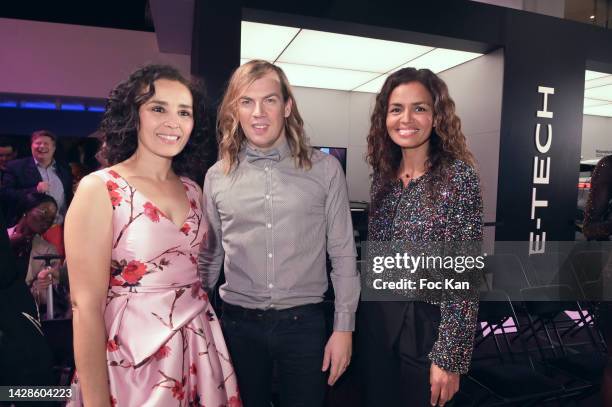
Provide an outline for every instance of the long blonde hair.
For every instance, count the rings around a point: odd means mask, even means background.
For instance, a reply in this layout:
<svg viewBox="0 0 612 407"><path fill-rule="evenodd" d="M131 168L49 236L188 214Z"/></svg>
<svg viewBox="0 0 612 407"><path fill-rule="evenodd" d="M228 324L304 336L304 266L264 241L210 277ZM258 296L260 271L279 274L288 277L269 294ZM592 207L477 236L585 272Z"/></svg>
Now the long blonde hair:
<svg viewBox="0 0 612 407"><path fill-rule="evenodd" d="M309 141L304 132L304 123L298 110L296 102L286 75L280 68L268 62L261 60L252 60L236 69L231 78L227 89L218 110L217 121L217 128L219 140L219 158L224 162L223 167L226 175L238 165L238 154L246 137L239 121L238 114L238 101L246 88L269 72L275 72L278 76L281 86L282 97L285 104L291 101L292 105L290 114L285 121L285 133L290 150L298 168L310 169L311 165Z"/></svg>

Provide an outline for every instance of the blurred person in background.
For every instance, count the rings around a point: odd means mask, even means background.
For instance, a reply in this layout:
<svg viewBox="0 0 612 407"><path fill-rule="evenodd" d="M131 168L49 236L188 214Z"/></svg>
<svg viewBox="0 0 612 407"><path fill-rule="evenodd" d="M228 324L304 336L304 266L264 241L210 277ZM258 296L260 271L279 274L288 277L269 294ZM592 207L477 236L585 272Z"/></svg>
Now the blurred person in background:
<svg viewBox="0 0 612 407"><path fill-rule="evenodd" d="M55 157L57 137L49 131L45 130L34 131L31 137L31 148L32 156L12 161L6 167L6 171L3 178L2 193L10 201L16 203L29 192L35 192L44 193L52 196L58 204L58 212L55 222L61 224L72 197L72 176L69 169L65 164L56 161ZM8 223L15 220L15 206L11 213L12 217Z"/></svg>
<svg viewBox="0 0 612 407"><path fill-rule="evenodd" d="M16 149L12 142L6 138L2 137L0 140L0 184L1 186L3 174L6 170L6 166L8 162L14 160L17 155Z"/></svg>
<svg viewBox="0 0 612 407"><path fill-rule="evenodd" d="M73 195L72 190L72 175L69 167L63 163L56 161L55 157L57 137L48 130L38 130L31 135L31 148L32 156L10 162L7 166L0 191L0 195L7 206L7 223L14 224L17 220L17 203L21 201L26 194L33 192L43 193L51 196L55 199L58 209L53 225L47 233L45 238L56 246L58 253L64 254L62 227L65 214Z"/></svg>
<svg viewBox="0 0 612 407"><path fill-rule="evenodd" d="M612 154L600 160L592 173L590 193L585 208L585 214L583 228L583 233L589 241L609 241L612 234ZM609 255L607 263L602 271L603 291L602 301L598 304L599 324L602 329L607 344L608 362L604 372L603 382L601 386L603 405L612 407L612 298L610 298L610 287L612 283L612 259Z"/></svg>
<svg viewBox="0 0 612 407"><path fill-rule="evenodd" d="M33 295L41 315L46 316L47 290L49 285L54 283L54 317L65 317L70 311L67 278L66 272L60 273L61 262L57 260L52 261L50 268L46 268L43 261L35 259L36 256L45 255L58 255L55 246L44 239L43 235L52 225L57 212L57 205L52 196L36 192L32 192L24 196L20 205L21 215L18 222L8 230L9 237L17 265Z"/></svg>
<svg viewBox="0 0 612 407"><path fill-rule="evenodd" d="M52 372L52 354L41 328L41 324L34 299L25 282L25 275L27 268L23 266L23 259L20 259L22 264L18 266L15 260L14 252L24 250L17 247L22 245L16 242L16 246L11 245L2 213L0 209L0 265L0 311L3 315L0 319L0 380L0 386L11 386L56 385Z"/></svg>
<svg viewBox="0 0 612 407"><path fill-rule="evenodd" d="M67 154L67 161L70 167L73 178L73 191L76 191L79 182L83 177L100 168L100 164L96 158L96 154L99 148L100 142L97 138L91 136L80 139L73 145L72 145Z"/></svg>

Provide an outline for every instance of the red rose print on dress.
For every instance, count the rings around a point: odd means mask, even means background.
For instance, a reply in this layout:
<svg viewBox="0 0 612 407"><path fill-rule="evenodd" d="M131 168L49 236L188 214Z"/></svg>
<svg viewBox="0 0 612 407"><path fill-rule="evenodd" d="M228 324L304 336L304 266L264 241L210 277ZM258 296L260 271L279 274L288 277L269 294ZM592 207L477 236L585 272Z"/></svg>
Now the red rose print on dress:
<svg viewBox="0 0 612 407"><path fill-rule="evenodd" d="M156 353L154 355L155 359L159 361L160 360L169 356L171 349L167 345L163 345L165 346L160 347Z"/></svg>
<svg viewBox="0 0 612 407"><path fill-rule="evenodd" d="M191 229L190 225L187 223L185 223L180 229L181 232L187 236Z"/></svg>
<svg viewBox="0 0 612 407"><path fill-rule="evenodd" d="M107 341L107 351L109 352L113 352L118 350L119 348L119 346L116 335L114 338Z"/></svg>
<svg viewBox="0 0 612 407"><path fill-rule="evenodd" d="M132 260L124 267L121 273L121 277L122 277L124 281L131 285L136 285L146 272L146 265L136 260Z"/></svg>
<svg viewBox="0 0 612 407"><path fill-rule="evenodd" d="M154 205L150 202L146 202L143 206L144 210L144 214L152 221L155 222L159 222L160 218L160 215L164 216L163 215L159 209Z"/></svg>
<svg viewBox="0 0 612 407"><path fill-rule="evenodd" d="M197 375L197 368L195 364L196 363L192 363L190 366L189 370L191 374L196 375Z"/></svg>
<svg viewBox="0 0 612 407"><path fill-rule="evenodd" d="M114 208L119 205L122 199L120 193L116 190L120 187L116 183L110 180L106 181L106 185L113 208Z"/></svg>
<svg viewBox="0 0 612 407"><path fill-rule="evenodd" d="M117 179L121 178L121 177L118 173L113 170L108 170L108 173L112 176Z"/></svg>
<svg viewBox="0 0 612 407"><path fill-rule="evenodd" d="M119 188L118 184L111 180L108 180L106 183L106 184L108 191L112 191L117 189Z"/></svg>
<svg viewBox="0 0 612 407"><path fill-rule="evenodd" d="M112 286L122 286L123 284L123 282L115 277L113 276L110 277L109 285Z"/></svg>
<svg viewBox="0 0 612 407"><path fill-rule="evenodd" d="M232 396L228 401L228 407L242 407L242 403L239 397L240 396Z"/></svg>
<svg viewBox="0 0 612 407"><path fill-rule="evenodd" d="M183 400L185 393L183 386L181 383L175 380L174 382L174 386L172 388L172 396L178 400Z"/></svg>
<svg viewBox="0 0 612 407"><path fill-rule="evenodd" d="M193 210L197 209L197 204L195 200L193 199L190 200L190 205Z"/></svg>
<svg viewBox="0 0 612 407"><path fill-rule="evenodd" d="M117 401L116 398L114 398L111 394L110 397L110 401L111 407L115 407L117 405Z"/></svg>

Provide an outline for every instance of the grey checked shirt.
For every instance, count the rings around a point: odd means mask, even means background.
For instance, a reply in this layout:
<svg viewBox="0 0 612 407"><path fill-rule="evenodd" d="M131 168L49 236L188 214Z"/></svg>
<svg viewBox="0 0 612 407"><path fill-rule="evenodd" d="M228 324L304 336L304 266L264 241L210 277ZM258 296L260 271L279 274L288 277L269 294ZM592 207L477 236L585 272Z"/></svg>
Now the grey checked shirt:
<svg viewBox="0 0 612 407"><path fill-rule="evenodd" d="M338 160L315 149L312 155L312 168L308 170L297 168L286 142L277 149L263 153L244 145L239 155L239 165L226 176L223 172L222 161L217 162L208 172L204 184L204 207L209 223L208 232L202 244L198 262L198 268L204 287L209 290L215 287L223 261L226 281L219 289L224 302L252 309L284 309L296 306L321 302L328 287L326 269L326 249L329 254L332 265L331 279L335 293L334 331L354 331L356 309L360 293L360 282L356 267L356 253L345 178Z"/></svg>
<svg viewBox="0 0 612 407"><path fill-rule="evenodd" d="M66 206L65 193L63 185L57 173L55 160L47 167L45 167L40 164L34 158L34 161L43 181L48 183L49 190L48 190L47 194L52 196L56 201L58 208L57 214L54 223L58 224L62 224L67 210Z"/></svg>

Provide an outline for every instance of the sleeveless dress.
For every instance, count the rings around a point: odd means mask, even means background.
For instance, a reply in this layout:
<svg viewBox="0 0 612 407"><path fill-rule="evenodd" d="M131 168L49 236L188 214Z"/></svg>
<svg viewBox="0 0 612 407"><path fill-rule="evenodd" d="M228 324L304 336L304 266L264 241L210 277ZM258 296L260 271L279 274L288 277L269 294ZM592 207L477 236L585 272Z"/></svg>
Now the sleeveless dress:
<svg viewBox="0 0 612 407"><path fill-rule="evenodd" d="M149 200L112 169L104 169L93 173L105 181L113 210L113 236L110 278L104 319L108 336L106 349L112 406L180 406L241 407L236 378L217 317L201 287L197 272L196 260L200 244L206 233L206 225L201 206L202 193L199 187L189 179L181 177L190 205L189 213L183 224L178 227ZM75 396L68 405L82 405L78 376L74 374L73 385Z"/></svg>

